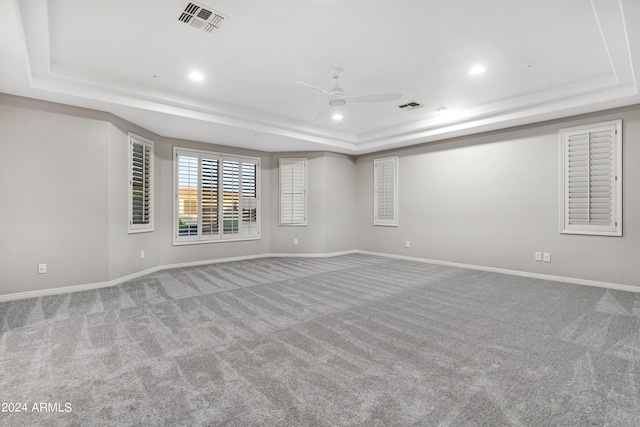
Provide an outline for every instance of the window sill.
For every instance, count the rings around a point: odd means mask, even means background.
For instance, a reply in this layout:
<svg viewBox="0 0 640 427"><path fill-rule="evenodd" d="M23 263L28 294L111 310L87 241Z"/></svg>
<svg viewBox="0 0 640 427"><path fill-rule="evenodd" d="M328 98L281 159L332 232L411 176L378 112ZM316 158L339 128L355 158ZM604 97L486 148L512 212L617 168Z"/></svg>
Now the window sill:
<svg viewBox="0 0 640 427"><path fill-rule="evenodd" d="M144 229L130 229L128 230L128 234L135 234L152 232L155 230L152 228L146 228Z"/></svg>
<svg viewBox="0 0 640 427"><path fill-rule="evenodd" d="M211 244L220 243L235 242L246 241L261 240L260 235L255 237L251 237L237 238L232 239L230 238L210 240L204 240L182 241L175 241L174 239L173 246L197 245L200 244Z"/></svg>

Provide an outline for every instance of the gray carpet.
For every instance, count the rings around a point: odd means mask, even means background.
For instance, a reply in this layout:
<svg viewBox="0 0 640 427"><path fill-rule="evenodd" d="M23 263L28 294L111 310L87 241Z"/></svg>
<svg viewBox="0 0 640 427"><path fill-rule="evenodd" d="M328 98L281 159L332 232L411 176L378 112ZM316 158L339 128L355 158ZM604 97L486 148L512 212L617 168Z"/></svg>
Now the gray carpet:
<svg viewBox="0 0 640 427"><path fill-rule="evenodd" d="M385 426L504 426L640 425L640 295L630 293L362 255L353 255L324 259L262 259L163 271L116 287L4 303L0 303L0 402L27 403L27 412L0 412L0 426L135 425L321 426L340 425ZM49 403L48 412L32 411L42 403Z"/></svg>

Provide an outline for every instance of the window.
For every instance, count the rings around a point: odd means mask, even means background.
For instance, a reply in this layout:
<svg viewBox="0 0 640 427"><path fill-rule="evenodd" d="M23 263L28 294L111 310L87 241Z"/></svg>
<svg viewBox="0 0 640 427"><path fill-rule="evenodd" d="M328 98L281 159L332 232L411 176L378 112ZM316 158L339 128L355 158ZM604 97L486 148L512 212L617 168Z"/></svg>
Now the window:
<svg viewBox="0 0 640 427"><path fill-rule="evenodd" d="M398 226L398 157L374 159L374 225L393 226Z"/></svg>
<svg viewBox="0 0 640 427"><path fill-rule="evenodd" d="M153 206L152 202L153 180L153 142L131 133L129 133L129 204L128 233L148 232L153 231Z"/></svg>
<svg viewBox="0 0 640 427"><path fill-rule="evenodd" d="M174 244L201 243L219 241L259 239L259 193L258 176L260 165L258 158L244 157L188 149L174 148L175 192Z"/></svg>
<svg viewBox="0 0 640 427"><path fill-rule="evenodd" d="M562 169L561 202L561 233L615 236L622 236L622 120L617 120L592 125L569 128L560 130Z"/></svg>
<svg viewBox="0 0 640 427"><path fill-rule="evenodd" d="M306 191L307 169L307 159L301 158L281 158L279 161L280 185L280 225L307 225L306 212Z"/></svg>

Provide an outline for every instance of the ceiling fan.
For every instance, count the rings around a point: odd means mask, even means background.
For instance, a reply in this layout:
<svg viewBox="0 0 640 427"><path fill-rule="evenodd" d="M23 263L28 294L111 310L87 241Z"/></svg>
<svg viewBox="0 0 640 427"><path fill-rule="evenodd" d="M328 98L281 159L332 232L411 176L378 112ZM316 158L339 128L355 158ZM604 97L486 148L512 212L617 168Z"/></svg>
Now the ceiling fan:
<svg viewBox="0 0 640 427"><path fill-rule="evenodd" d="M344 106L349 103L372 103L383 102L398 99L403 95L399 93L389 93L371 94L352 97L346 96L345 91L339 86L339 79L343 73L343 70L339 68L333 68L329 71L334 81L334 87L329 91L320 88L305 82L299 81L293 81L292 84L303 87L326 96L327 100L327 104L323 108L316 116L317 117L330 108Z"/></svg>

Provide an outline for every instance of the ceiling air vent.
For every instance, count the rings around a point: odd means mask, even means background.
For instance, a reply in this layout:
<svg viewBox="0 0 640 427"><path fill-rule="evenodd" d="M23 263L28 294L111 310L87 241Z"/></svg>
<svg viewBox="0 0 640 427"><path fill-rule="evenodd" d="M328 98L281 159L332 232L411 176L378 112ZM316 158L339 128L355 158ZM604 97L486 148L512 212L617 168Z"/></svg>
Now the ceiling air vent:
<svg viewBox="0 0 640 427"><path fill-rule="evenodd" d="M212 33L219 29L224 22L228 17L217 12L212 9L194 2L187 2L184 10L179 13L178 20L181 22L208 33Z"/></svg>
<svg viewBox="0 0 640 427"><path fill-rule="evenodd" d="M398 107L403 110L408 111L423 107L424 106L416 101L413 101L408 103L400 105Z"/></svg>

